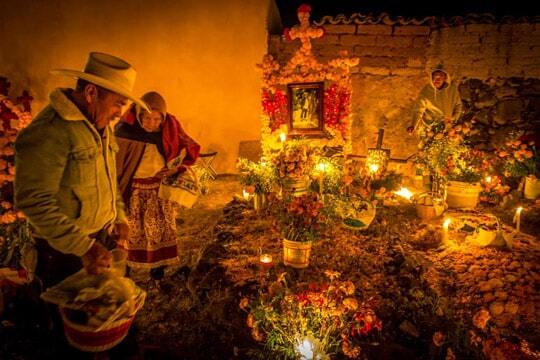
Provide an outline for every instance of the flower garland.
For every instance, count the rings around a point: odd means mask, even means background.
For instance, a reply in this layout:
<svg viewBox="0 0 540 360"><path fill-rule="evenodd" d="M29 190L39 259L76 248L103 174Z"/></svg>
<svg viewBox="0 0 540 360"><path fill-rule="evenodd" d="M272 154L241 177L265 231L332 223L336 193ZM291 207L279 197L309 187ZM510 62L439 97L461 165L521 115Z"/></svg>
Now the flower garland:
<svg viewBox="0 0 540 360"><path fill-rule="evenodd" d="M348 116L350 112L350 103L351 93L350 89L340 87L336 84L333 84L325 90L324 99L324 122L325 126L333 128L339 131L344 138L346 138L348 134L349 122Z"/></svg>
<svg viewBox="0 0 540 360"><path fill-rule="evenodd" d="M262 106L264 114L268 116L270 120L268 125L273 133L277 129L282 125L286 125L288 114L288 102L287 97L282 91L278 90L272 92L268 89L263 89L262 94Z"/></svg>

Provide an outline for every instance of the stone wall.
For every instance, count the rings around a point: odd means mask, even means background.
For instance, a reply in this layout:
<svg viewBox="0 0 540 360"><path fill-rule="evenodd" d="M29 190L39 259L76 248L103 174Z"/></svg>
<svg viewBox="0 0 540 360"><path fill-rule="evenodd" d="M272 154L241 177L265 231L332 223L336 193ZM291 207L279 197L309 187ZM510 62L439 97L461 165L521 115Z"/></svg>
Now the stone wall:
<svg viewBox="0 0 540 360"><path fill-rule="evenodd" d="M349 23L336 21L323 23L326 33L323 38L313 41L313 52L322 63L337 56L339 51L343 50L360 57L360 64L353 72L353 151L358 154L365 154L367 148L375 146L377 129L382 127L386 130L383 147L390 148L394 158L406 158L415 151L416 141L412 136L407 135L406 130L411 121L413 104L420 90L428 81L428 70L442 62L455 81L467 83L467 90L472 83L476 96L495 96L495 110L490 108L490 114L498 113L496 120L514 112L515 107L498 95L505 91L514 91L513 99L520 102L521 113L538 103L540 89L527 83L526 78L540 79L540 24L521 23L509 24L484 24L476 23L445 27L424 22L420 25L403 25L397 22L387 26L384 21L377 24ZM288 42L278 35L270 35L268 44L269 52L281 63L285 63L300 45L294 42ZM527 99L523 98L524 94L519 89L526 88ZM466 108L472 111L479 110L471 105ZM531 121L531 114L521 121ZM507 80L513 78L520 78L516 81ZM464 90L466 97L471 94Z"/></svg>

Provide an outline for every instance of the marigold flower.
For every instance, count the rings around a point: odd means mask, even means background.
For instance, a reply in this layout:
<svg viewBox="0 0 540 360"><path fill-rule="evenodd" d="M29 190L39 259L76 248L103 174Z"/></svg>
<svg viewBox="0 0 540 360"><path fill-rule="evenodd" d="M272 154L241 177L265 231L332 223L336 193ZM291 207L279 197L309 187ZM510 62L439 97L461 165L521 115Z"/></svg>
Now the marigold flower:
<svg viewBox="0 0 540 360"><path fill-rule="evenodd" d="M245 310L249 305L249 299L245 297L243 297L240 301L239 305L240 309Z"/></svg>
<svg viewBox="0 0 540 360"><path fill-rule="evenodd" d="M473 324L477 327L483 330L485 330L488 322L489 321L491 317L489 311L485 309L480 309L473 317Z"/></svg>
<svg viewBox="0 0 540 360"><path fill-rule="evenodd" d="M435 346L440 347L443 343L445 338L444 334L438 331L433 334L432 340Z"/></svg>
<svg viewBox="0 0 540 360"><path fill-rule="evenodd" d="M253 314L249 313L247 318L246 323L249 328L253 328L254 324L255 324L255 320Z"/></svg>
<svg viewBox="0 0 540 360"><path fill-rule="evenodd" d="M352 310L355 311L358 307L358 303L356 299L352 298L346 298L343 300L343 304L348 310Z"/></svg>

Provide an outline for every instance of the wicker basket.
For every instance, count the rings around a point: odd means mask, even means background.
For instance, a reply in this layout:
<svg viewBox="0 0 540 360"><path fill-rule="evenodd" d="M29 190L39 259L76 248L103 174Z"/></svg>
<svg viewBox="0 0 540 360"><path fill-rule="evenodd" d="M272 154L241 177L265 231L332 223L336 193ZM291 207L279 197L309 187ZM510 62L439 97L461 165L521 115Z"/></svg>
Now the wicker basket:
<svg viewBox="0 0 540 360"><path fill-rule="evenodd" d="M94 327L78 324L71 321L68 316L69 309L59 307L60 312L63 322L65 335L70 345L79 350L87 352L100 352L108 350L119 344L127 335L136 313L142 306L144 302L144 295L138 302L134 312L131 317L113 322L103 330L96 331Z"/></svg>

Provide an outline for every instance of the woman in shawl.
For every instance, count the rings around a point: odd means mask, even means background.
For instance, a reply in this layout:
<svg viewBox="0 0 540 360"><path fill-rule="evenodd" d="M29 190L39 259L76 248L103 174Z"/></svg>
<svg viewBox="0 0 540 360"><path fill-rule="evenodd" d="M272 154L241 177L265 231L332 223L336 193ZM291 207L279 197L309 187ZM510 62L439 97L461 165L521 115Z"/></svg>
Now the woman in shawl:
<svg viewBox="0 0 540 360"><path fill-rule="evenodd" d="M119 189L128 210L128 218L130 229L129 241L118 245L128 252L128 266L135 268L149 268L151 276L158 280L163 277L165 266L179 262L176 223L176 213L172 202L158 197L161 178L185 171L187 166L193 165L199 156L200 146L184 132L179 122L166 111L166 103L163 97L156 92L148 92L141 98L152 112L146 111L136 104L132 105L117 124L115 131L119 148L116 161ZM186 155L178 168L169 169L166 164L180 156L181 152Z"/></svg>

